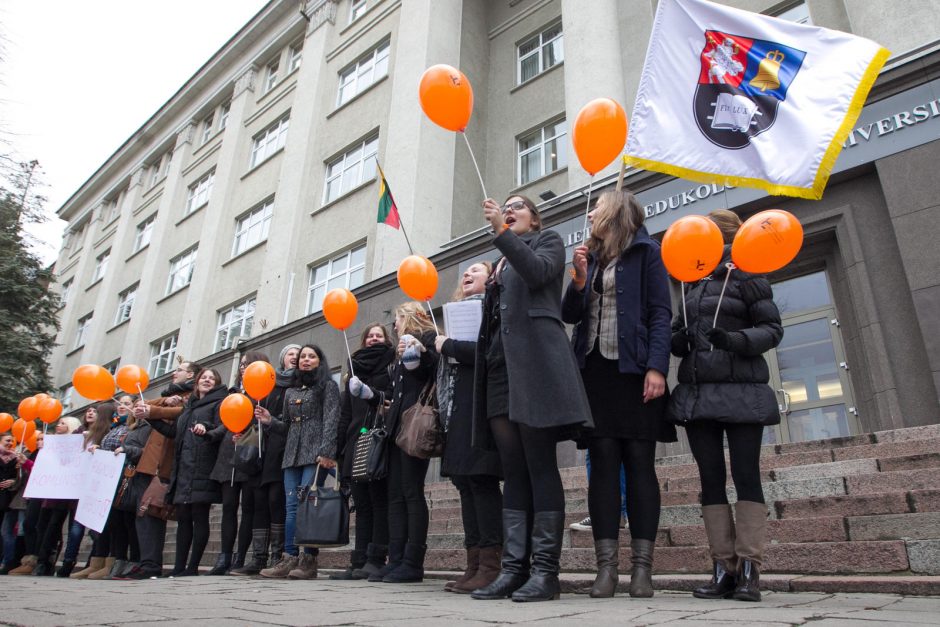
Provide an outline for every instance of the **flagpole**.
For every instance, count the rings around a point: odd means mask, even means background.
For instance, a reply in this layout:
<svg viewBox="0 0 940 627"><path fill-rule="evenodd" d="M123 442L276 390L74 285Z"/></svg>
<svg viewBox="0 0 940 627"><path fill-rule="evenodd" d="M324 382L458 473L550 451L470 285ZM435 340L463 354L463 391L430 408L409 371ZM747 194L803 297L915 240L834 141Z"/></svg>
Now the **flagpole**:
<svg viewBox="0 0 940 627"><path fill-rule="evenodd" d="M404 226L404 222L399 213L399 225L411 255L415 254L406 230ZM382 181L387 182L384 176L384 172L376 156L376 165ZM391 195L391 192L386 185L386 189L392 199L393 206L398 206L394 204L394 199Z"/></svg>
<svg viewBox="0 0 940 627"><path fill-rule="evenodd" d="M399 224L401 228L402 233L406 239L406 243L409 249L410 254L413 255L415 254L409 238L405 229L403 219L402 221L399 215Z"/></svg>

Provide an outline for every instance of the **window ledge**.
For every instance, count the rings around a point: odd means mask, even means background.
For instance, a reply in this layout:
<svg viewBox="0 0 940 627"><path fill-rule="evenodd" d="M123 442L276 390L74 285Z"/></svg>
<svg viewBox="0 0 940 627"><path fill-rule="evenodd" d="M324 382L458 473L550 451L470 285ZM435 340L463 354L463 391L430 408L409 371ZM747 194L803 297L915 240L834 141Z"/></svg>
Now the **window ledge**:
<svg viewBox="0 0 940 627"><path fill-rule="evenodd" d="M66 353L65 357L69 357L75 354L83 349L85 345L83 344L81 345L70 350L70 351Z"/></svg>
<svg viewBox="0 0 940 627"><path fill-rule="evenodd" d="M155 304L160 304L170 299L176 295L184 291L189 287L191 283L186 285L172 292L157 300Z"/></svg>
<svg viewBox="0 0 940 627"><path fill-rule="evenodd" d="M299 70L300 66L299 65L293 70L286 74L274 84L271 88L260 95L256 101L258 105L269 96L277 92L290 82L290 81ZM290 85L292 87L296 85L296 81Z"/></svg>
<svg viewBox="0 0 940 627"><path fill-rule="evenodd" d="M134 258L149 248L149 243L134 251L130 256L125 259L125 263L129 262Z"/></svg>
<svg viewBox="0 0 940 627"><path fill-rule="evenodd" d="M550 178L562 173L566 173L568 169L568 166L564 166L545 175L521 185L518 186L510 190L510 195L519 193L521 191L538 184Z"/></svg>
<svg viewBox="0 0 940 627"><path fill-rule="evenodd" d="M339 112L346 108L379 85L388 79L389 75L387 74L375 81L363 90L359 92L342 104L337 107L326 115L326 119L330 119Z"/></svg>
<svg viewBox="0 0 940 627"><path fill-rule="evenodd" d="M284 152L285 147L281 147L262 161L258 163L252 167L240 177L240 180L244 180L250 175L273 159L275 157Z"/></svg>
<svg viewBox="0 0 940 627"><path fill-rule="evenodd" d="M260 241L229 259L221 264L223 268L246 255L251 252L267 243L267 239L265 239Z"/></svg>
<svg viewBox="0 0 940 627"><path fill-rule="evenodd" d="M511 94L531 84L541 78L547 75L556 69L564 66L564 60L558 63L534 76L522 83L520 83L513 87L509 92Z"/></svg>
<svg viewBox="0 0 940 627"><path fill-rule="evenodd" d="M176 222L174 226L178 226L180 225L191 217L199 212L209 204L208 201L197 207L188 213L184 215L181 219Z"/></svg>
<svg viewBox="0 0 940 627"><path fill-rule="evenodd" d="M378 175L361 183L347 192L327 203L322 205L318 208L311 211L310 215L314 215L339 203L371 185L373 183L378 180Z"/></svg>
<svg viewBox="0 0 940 627"><path fill-rule="evenodd" d="M129 317L124 320L114 325L110 328L106 330L106 334L108 334L125 325L129 323L131 319L130 317Z"/></svg>
<svg viewBox="0 0 940 627"><path fill-rule="evenodd" d="M85 288L86 293L87 292L97 285L102 282L104 277L100 277L94 281Z"/></svg>

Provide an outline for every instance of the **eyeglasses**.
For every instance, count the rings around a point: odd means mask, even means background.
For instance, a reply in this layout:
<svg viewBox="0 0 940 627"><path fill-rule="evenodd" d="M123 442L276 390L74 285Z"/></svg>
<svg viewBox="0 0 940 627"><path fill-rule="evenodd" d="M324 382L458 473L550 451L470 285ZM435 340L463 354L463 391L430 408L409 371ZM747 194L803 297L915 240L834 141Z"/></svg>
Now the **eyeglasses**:
<svg viewBox="0 0 940 627"><path fill-rule="evenodd" d="M520 211L524 208L527 208L525 202L521 201L515 201L517 202L510 203L503 206L500 209L501 214L505 214L510 209L514 212Z"/></svg>

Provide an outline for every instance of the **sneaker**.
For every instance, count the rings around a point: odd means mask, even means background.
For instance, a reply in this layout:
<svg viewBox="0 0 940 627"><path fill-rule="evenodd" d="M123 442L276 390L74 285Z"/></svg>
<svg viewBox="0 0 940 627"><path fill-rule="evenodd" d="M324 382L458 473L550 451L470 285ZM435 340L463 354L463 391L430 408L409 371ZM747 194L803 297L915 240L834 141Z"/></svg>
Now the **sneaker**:
<svg viewBox="0 0 940 627"><path fill-rule="evenodd" d="M573 530L586 531L591 531L592 525L590 515L578 522L573 523L569 525L569 528Z"/></svg>

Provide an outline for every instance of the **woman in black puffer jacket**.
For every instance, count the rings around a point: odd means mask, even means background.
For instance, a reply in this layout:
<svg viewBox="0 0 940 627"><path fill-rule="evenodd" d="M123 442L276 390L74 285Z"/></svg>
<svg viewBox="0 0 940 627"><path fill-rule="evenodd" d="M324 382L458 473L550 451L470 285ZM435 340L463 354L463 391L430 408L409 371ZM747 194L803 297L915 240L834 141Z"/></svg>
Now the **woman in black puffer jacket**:
<svg viewBox="0 0 940 627"><path fill-rule="evenodd" d="M673 391L668 408L668 419L686 428L690 447L699 469L702 489L703 518L714 564L713 581L693 592L697 598L733 598L759 602L759 576L765 533L767 511L761 485L759 461L763 428L780 422L776 397L769 385L769 370L762 354L780 344L783 334L779 311L772 298L772 290L767 278L732 269L719 307L719 299L728 270L725 264L730 260L730 245L741 223L737 215L727 210L717 210L708 215L721 229L726 245L724 257L712 275L695 284L686 295L687 328L681 313L673 322L672 353L682 358L678 374L679 384ZM723 443L727 435L732 477L736 489L735 522L725 492L726 478Z"/></svg>
<svg viewBox="0 0 940 627"><path fill-rule="evenodd" d="M209 512L212 504L221 502L220 484L210 477L215 465L220 441L227 431L220 418L219 408L227 393L220 373L213 369L204 369L196 376L196 385L175 425L153 420L151 426L166 437L174 439L175 456L167 497L175 504L178 517L175 566L170 576L197 576L202 556L209 539Z"/></svg>

